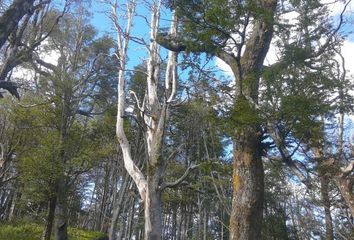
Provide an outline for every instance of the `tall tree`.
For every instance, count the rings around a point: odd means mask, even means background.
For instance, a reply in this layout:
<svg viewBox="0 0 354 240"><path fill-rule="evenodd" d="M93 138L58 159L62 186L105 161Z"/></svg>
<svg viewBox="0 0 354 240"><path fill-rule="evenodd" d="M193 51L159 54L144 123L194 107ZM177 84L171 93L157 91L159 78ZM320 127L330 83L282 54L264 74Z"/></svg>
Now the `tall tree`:
<svg viewBox="0 0 354 240"><path fill-rule="evenodd" d="M248 2L244 5L238 1L211 1L193 2L173 1L172 7L177 9L182 16L190 21L186 22L185 28L190 34L191 39L201 39L195 43L189 42L191 46L187 45L174 46L175 41L169 41L165 38L160 39L161 44L171 50L188 50L196 52L205 52L219 57L230 66L236 79L235 91L236 91L233 116L236 123L236 129L233 137L234 141L234 162L233 185L234 190L230 223L230 239L259 239L262 220L262 210L264 194L264 176L261 155L261 128L256 107L259 91L259 80L264 60L268 51L273 34L274 17L277 4L276 0ZM228 41L232 41L232 48L226 45ZM241 39L239 41L232 35L237 34ZM252 31L248 32L248 27L252 27ZM241 51L245 46L244 53Z"/></svg>
<svg viewBox="0 0 354 240"><path fill-rule="evenodd" d="M182 21L183 37L176 38L162 32L157 39L160 44L173 51L186 51L198 53L206 53L219 58L229 65L235 78L234 93L234 100L230 113L230 119L234 127L233 139L234 145L233 199L233 203L230 221L230 239L261 239L262 214L264 194L264 173L262 161L263 146L262 141L265 137L267 123L264 118L268 118L266 111L262 112L262 106L260 101L261 91L260 84L263 79L264 61L275 34L288 36L286 44L278 45L281 55L281 60L268 68L278 70L300 62L307 64L311 67L311 62L320 56L325 55L328 48L335 41L334 37L341 25L335 28L330 25L326 16L326 7L319 1L288 1L284 2L273 0L245 1L225 1L221 0L191 1L176 0L170 2L172 8L176 9ZM299 13L301 20L292 25L296 29L306 29L299 33L302 37L298 43L284 27L281 16L289 11ZM325 38L323 45L314 39ZM311 22L309 16L313 17Z"/></svg>
<svg viewBox="0 0 354 240"><path fill-rule="evenodd" d="M159 95L159 91L161 84L161 66L159 46L156 41L160 21L161 1L157 0L152 3L150 7L151 11L150 30L150 43L148 47L148 51L149 55L147 63L146 84L146 93L143 100L138 99L136 92L130 91L131 96L135 99L135 106L138 110L138 114L143 120L147 153L148 156L146 177L138 167L137 167L132 158L130 145L124 129L125 104L126 100L125 91L126 79L125 75L127 60L128 43L132 37L130 31L132 24L132 19L135 12L136 1L130 1L127 7L126 16L127 20L125 30L119 23L119 18L116 11L117 7L117 1L113 5L113 22L117 31L117 50L116 54L120 63L118 83L118 105L116 131L118 139L123 155L125 168L132 178L138 189L139 193L144 205L144 214L145 226L144 239L161 239L162 233L162 210L161 193L167 187L171 187L180 183L194 166L188 167L185 174L179 179L172 183L168 183L163 180L165 169L166 160L162 153L165 128L168 122L170 108L176 94L177 79L176 70L177 53L169 51L168 56L163 91ZM174 13L172 18L170 33L173 37L177 35L177 19ZM111 231L111 240L115 237Z"/></svg>
<svg viewBox="0 0 354 240"><path fill-rule="evenodd" d="M50 49L49 54L53 54L58 57L57 62L52 63L43 61L38 54L33 54L33 67L41 76L39 83L40 91L51 105L51 113L53 117L52 121L56 132L57 150L55 157L53 155L53 161L58 165L56 176L52 182L52 187L54 191L52 202L51 211L55 210L55 231L56 239L67 239L68 213L68 202L69 192L72 188L75 181L80 174L86 171L85 164L85 158L81 159L78 156L81 150L80 145L75 146L72 142L76 140L82 143L88 140L86 135L77 136L78 127L82 126L86 130L88 119L95 108L97 101L97 94L101 92L101 86L104 86L104 81L109 81L111 72L110 68L115 61L107 57L112 46L112 40L105 36L96 39L96 31L92 26L87 23L87 11L80 5L74 9L76 16L72 13L66 15L62 22L56 28L48 40L47 49ZM50 237L50 225L48 225L45 235L47 239ZM83 161L82 170L79 161ZM87 119L81 120L80 115Z"/></svg>
<svg viewBox="0 0 354 240"><path fill-rule="evenodd" d="M31 62L33 54L41 44L50 34L56 25L67 10L70 2L66 0L62 12L59 12L52 7L51 1L33 1L15 0L6 10L0 18L0 27L1 31L0 42L0 48L3 48L3 59L0 70L0 87L6 90L19 99L18 84L11 80L11 73L14 68L27 62ZM51 15L51 20L47 15ZM6 43L6 48L2 46Z"/></svg>

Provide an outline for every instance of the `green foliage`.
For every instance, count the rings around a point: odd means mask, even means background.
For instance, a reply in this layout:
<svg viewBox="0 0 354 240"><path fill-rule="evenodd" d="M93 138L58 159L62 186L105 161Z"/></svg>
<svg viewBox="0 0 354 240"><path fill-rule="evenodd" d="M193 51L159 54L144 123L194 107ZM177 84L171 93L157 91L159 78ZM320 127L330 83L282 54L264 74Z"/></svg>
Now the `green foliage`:
<svg viewBox="0 0 354 240"><path fill-rule="evenodd" d="M284 221L284 217L283 216L274 214L275 215L269 215L265 216L263 222L262 231L263 239L267 240L278 239L285 240L289 239L287 231L287 227Z"/></svg>
<svg viewBox="0 0 354 240"><path fill-rule="evenodd" d="M36 240L40 239L41 235L43 231L43 227L37 223L21 221L16 222L6 223L0 223L0 240ZM75 228L68 228L69 239L74 240L96 240L101 237L106 236L102 232L92 231L83 230ZM54 236L51 237L54 239Z"/></svg>
<svg viewBox="0 0 354 240"><path fill-rule="evenodd" d="M242 95L237 98L237 99L230 113L230 116L227 122L231 129L241 129L248 126L253 126L258 124L262 121L261 120L259 112L255 109L243 95Z"/></svg>
<svg viewBox="0 0 354 240"><path fill-rule="evenodd" d="M263 21L273 21L273 16L264 10L264 6L259 1L213 0L192 1L184 0L171 0L169 1L171 7L176 10L180 17L184 22L181 29L184 41L187 47L187 52L204 52L214 54L222 49L222 47L226 45L226 41L229 40L236 31L234 30L241 30L243 25L247 24L251 15L251 18Z"/></svg>
<svg viewBox="0 0 354 240"><path fill-rule="evenodd" d="M130 75L129 83L130 87L129 89L130 89L135 92L139 100L142 101L144 97L146 92L147 82L146 69L146 65L144 64L140 64L134 68L134 74Z"/></svg>
<svg viewBox="0 0 354 240"><path fill-rule="evenodd" d="M293 96L292 95L283 97L282 102L281 112L283 115L283 119L291 124L292 128L294 134L301 138L305 133L306 135L310 129L311 133L311 136L307 136L317 139L321 136L322 130L322 125L318 118L319 114L323 112L324 113L327 108L326 106L322 106L315 101L315 100L303 95Z"/></svg>
<svg viewBox="0 0 354 240"><path fill-rule="evenodd" d="M7 239L16 240L21 240L25 239L28 240L39 240L42 233L42 228L40 225L33 223L28 223L18 222L13 224L5 223L1 223L0 226L0 239L3 240L9 240Z"/></svg>
<svg viewBox="0 0 354 240"><path fill-rule="evenodd" d="M283 167L281 163L272 163L267 161L264 163L265 171L265 203L264 218L262 230L262 235L263 239L289 239L289 232L288 228L286 224L287 219L286 214L286 206L284 202L285 199L289 199L290 195L290 192L287 188L286 184L283 183L287 181L287 178L282 167Z"/></svg>

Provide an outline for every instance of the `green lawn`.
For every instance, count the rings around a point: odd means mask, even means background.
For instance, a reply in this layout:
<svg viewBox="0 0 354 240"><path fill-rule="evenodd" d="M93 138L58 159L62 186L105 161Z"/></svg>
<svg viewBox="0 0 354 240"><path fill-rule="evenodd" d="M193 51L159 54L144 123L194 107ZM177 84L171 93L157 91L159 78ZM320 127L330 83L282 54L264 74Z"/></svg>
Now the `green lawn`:
<svg viewBox="0 0 354 240"><path fill-rule="evenodd" d="M35 223L24 222L20 222L6 223L0 222L0 240L40 240L41 235L44 227ZM73 228L69 228L69 240L96 240L99 238L104 236L104 234L100 232L90 231L79 229Z"/></svg>

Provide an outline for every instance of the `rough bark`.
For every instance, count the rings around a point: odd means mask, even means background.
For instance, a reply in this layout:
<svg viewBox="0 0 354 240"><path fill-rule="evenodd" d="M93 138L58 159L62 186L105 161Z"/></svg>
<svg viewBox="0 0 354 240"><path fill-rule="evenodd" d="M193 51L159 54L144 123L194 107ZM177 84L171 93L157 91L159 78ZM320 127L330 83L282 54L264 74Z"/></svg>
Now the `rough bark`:
<svg viewBox="0 0 354 240"><path fill-rule="evenodd" d="M336 184L340 191L343 197L349 208L351 215L354 216L354 195L353 191L354 179L351 177L337 177L336 181L335 179Z"/></svg>
<svg viewBox="0 0 354 240"><path fill-rule="evenodd" d="M260 141L256 134L256 129L250 128L238 133L236 137L236 142L234 146L234 160L233 183L233 191L232 210L230 218L230 239L261 239L260 230L261 232L263 202L264 198L264 177L263 166L259 150L260 148Z"/></svg>
<svg viewBox="0 0 354 240"><path fill-rule="evenodd" d="M273 19L264 20L260 19L254 22L252 33L246 44L246 49L240 61L240 67L234 69L234 74L237 81L236 92L238 95L238 101L246 101L240 104L245 104L241 109L247 111L249 115L254 114L254 123L238 124L234 139L233 191L232 209L230 219L230 240L261 239L261 231L263 211L264 191L264 173L260 150L261 148L260 133L260 129L257 117L256 105L258 101L259 89L259 80L264 60L269 48L273 33ZM273 17L277 3L276 0L262 1L264 11L268 11L269 15ZM245 112L239 112L239 114L245 114ZM236 106L241 103L236 102Z"/></svg>
<svg viewBox="0 0 354 240"><path fill-rule="evenodd" d="M48 208L48 212L46 220L45 228L42 236L42 240L50 240L53 226L55 214L56 204L57 199L56 196L53 196L49 201Z"/></svg>
<svg viewBox="0 0 354 240"><path fill-rule="evenodd" d="M236 95L235 110L240 103L244 106L238 106L242 111L235 114L239 116L245 113L243 110L249 111L245 114L253 115L255 121L251 123L239 122L235 122L236 129L234 137L234 162L233 183L234 189L232 211L230 221L230 239L260 239L262 218L262 212L264 189L264 172L260 152L260 122L257 122L257 106L259 91L259 82L264 60L269 48L273 33L274 17L276 9L277 0L262 0L256 2L257 7L263 11L265 17L259 16L254 16L253 26L249 37L245 38L245 50L241 58L241 50L244 43L238 48L239 52L235 54L223 50L216 46L205 49L204 45L196 46L189 50L196 52L204 52L218 57L230 66L236 79L235 89ZM159 34L158 39L159 43L168 49L177 52L186 50L186 43L183 39L164 34Z"/></svg>
<svg viewBox="0 0 354 240"><path fill-rule="evenodd" d="M322 176L320 180L321 188L321 193L322 201L324 209L325 215L325 220L326 232L325 239L328 240L333 240L334 238L333 225L331 213L330 209L331 205L330 199L329 196L329 180L326 176Z"/></svg>
<svg viewBox="0 0 354 240"><path fill-rule="evenodd" d="M159 176L155 175L147 178L148 183L146 199L144 212L145 218L145 240L153 240L162 239L162 210L161 193L158 182Z"/></svg>
<svg viewBox="0 0 354 240"><path fill-rule="evenodd" d="M62 180L58 182L57 201L55 212L55 219L56 217L54 232L55 230L55 239L58 240L67 240L68 238L67 230L68 224L67 220L68 220L67 198L67 194L66 190L67 186L64 184L66 180Z"/></svg>
<svg viewBox="0 0 354 240"><path fill-rule="evenodd" d="M14 0L14 1L10 6L4 13L0 18L0 48L3 46L9 36L17 27L19 22L23 17L23 16L31 11L33 7L33 4L35 0Z"/></svg>

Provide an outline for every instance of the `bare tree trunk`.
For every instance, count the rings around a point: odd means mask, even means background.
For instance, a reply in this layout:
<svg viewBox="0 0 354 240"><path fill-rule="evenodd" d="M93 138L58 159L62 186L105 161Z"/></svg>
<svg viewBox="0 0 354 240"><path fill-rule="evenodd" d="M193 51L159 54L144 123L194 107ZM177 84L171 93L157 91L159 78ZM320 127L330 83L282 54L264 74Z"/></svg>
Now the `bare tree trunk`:
<svg viewBox="0 0 354 240"><path fill-rule="evenodd" d="M45 228L42 236L42 240L50 240L53 226L55 215L56 203L57 199L56 196L52 196L49 201L48 208L48 213L47 215Z"/></svg>
<svg viewBox="0 0 354 240"><path fill-rule="evenodd" d="M127 188L131 185L131 181L129 181L129 175L127 174L125 174L122 186L119 192L119 195L115 203L114 202L113 216L112 216L110 228L109 233L109 239L114 240L112 239L116 239L117 230L117 226L119 215L121 211L122 205L126 192Z"/></svg>
<svg viewBox="0 0 354 240"><path fill-rule="evenodd" d="M126 239L132 239L133 227L134 221L135 205L135 196L131 196L132 200L131 199L130 205L131 205L128 213L129 215L127 219L128 225L126 237Z"/></svg>
<svg viewBox="0 0 354 240"><path fill-rule="evenodd" d="M15 192L12 200L10 209L9 213L8 218L9 221L13 220L15 213L15 208L17 201L17 199L20 193L16 192Z"/></svg>
<svg viewBox="0 0 354 240"><path fill-rule="evenodd" d="M207 240L208 226L208 221L207 210L205 206L203 209L203 240Z"/></svg>
<svg viewBox="0 0 354 240"><path fill-rule="evenodd" d="M171 231L170 235L172 240L176 240L177 238L177 217L178 209L178 205L176 204L172 210L172 222Z"/></svg>
<svg viewBox="0 0 354 240"><path fill-rule="evenodd" d="M159 23L161 1L157 0L152 7L151 30L151 42L149 48L149 60L147 66L147 97L142 106L134 92L131 92L135 98L136 104L145 123L147 125L146 136L148 159L147 174L146 179L131 157L131 149L123 128L123 120L125 104L125 81L124 70L126 62L127 52L127 47L129 40L129 36L132 19L132 14L136 3L133 1L128 5L127 28L125 34L121 35L120 27L118 25L118 21L115 22L118 35L118 47L121 64L119 73L118 88L118 104L116 132L122 150L125 168L137 186L140 196L144 203L144 212L145 226L144 237L146 240L155 239L161 239L162 233L162 210L161 195L163 179L164 165L164 160L161 155L162 145L165 127L166 122L168 118L168 105L175 95L176 91L176 59L177 53L169 53L166 73L165 86L165 93L168 99L160 105L157 93L160 77L160 73L159 48L157 44L156 39ZM177 27L176 18L172 22L172 33L176 35ZM146 116L144 106L150 114ZM114 13L115 17L118 14Z"/></svg>
<svg viewBox="0 0 354 240"><path fill-rule="evenodd" d="M333 225L330 208L331 207L331 203L329 197L329 188L328 190L329 185L329 181L327 177L326 176L322 176L320 179L321 187L321 194L323 206L324 207L325 217L326 235L325 239L328 240L333 240L334 238Z"/></svg>
<svg viewBox="0 0 354 240"><path fill-rule="evenodd" d="M57 202L55 212L55 219L56 217L55 226L55 239L58 240L67 240L68 238L67 229L68 225L67 220L68 220L67 197L67 193L65 184L65 180L62 179L59 183L58 185L57 198Z"/></svg>
<svg viewBox="0 0 354 240"><path fill-rule="evenodd" d="M335 182L341 193L350 210L352 217L354 217L354 195L353 190L354 182L354 178L349 175L354 171L354 161L353 161L349 163L349 165L344 169L342 169L341 173L337 176L335 176ZM345 113L341 112L339 120L339 125L338 144L337 155L340 160L343 150L343 144L344 122L344 114ZM344 72L343 77L345 80L345 73L347 72L343 68ZM353 154L354 153L354 149L352 149Z"/></svg>
<svg viewBox="0 0 354 240"><path fill-rule="evenodd" d="M146 196L144 213L145 219L145 239L147 240L162 239L162 208L161 195L160 184L162 180L162 176L163 166L156 166L158 165L153 166L149 165L147 180ZM158 162L161 162L161 160L157 161ZM156 161L149 161L152 162L156 162Z"/></svg>

